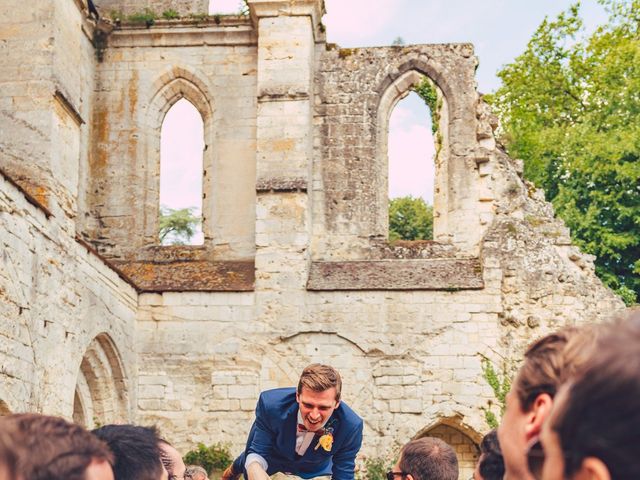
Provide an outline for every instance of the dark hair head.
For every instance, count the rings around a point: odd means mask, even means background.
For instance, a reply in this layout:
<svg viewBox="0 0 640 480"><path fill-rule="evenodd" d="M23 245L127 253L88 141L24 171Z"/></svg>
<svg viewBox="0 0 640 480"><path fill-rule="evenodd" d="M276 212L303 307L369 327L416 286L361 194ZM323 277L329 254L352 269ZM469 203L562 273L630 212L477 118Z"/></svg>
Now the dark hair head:
<svg viewBox="0 0 640 480"><path fill-rule="evenodd" d="M94 434L108 444L114 455L115 462L113 467L115 480L158 480L162 474L162 465L160 461L159 440L158 432L155 427L146 427L131 425L108 425L92 430Z"/></svg>
<svg viewBox="0 0 640 480"><path fill-rule="evenodd" d="M505 472L504 460L500 448L497 432L494 428L483 437L480 446L481 455L479 461L479 471L484 480L502 480L504 476Z"/></svg>
<svg viewBox="0 0 640 480"><path fill-rule="evenodd" d="M459 475L458 468L458 461L454 450L446 443L438 438L430 437L423 437L409 442L402 448L400 456L399 465L400 469L406 474L412 475L415 480L457 480Z"/></svg>
<svg viewBox="0 0 640 480"><path fill-rule="evenodd" d="M84 480L87 468L93 460L112 462L112 457L111 453L105 444L81 426L68 422L62 418L29 413L5 416L0 419L0 430L9 433L17 459L18 476L31 480Z"/></svg>
<svg viewBox="0 0 640 480"><path fill-rule="evenodd" d="M606 465L613 479L628 480L640 478L640 409L637 404L640 397L640 310L624 321L612 324L599 340L597 353L585 366L584 370L568 385L566 394L558 406L558 411L552 418L551 428L557 432L564 454L566 475L570 477L577 471L586 457L596 457Z"/></svg>
<svg viewBox="0 0 640 480"><path fill-rule="evenodd" d="M336 401L340 401L342 383L340 375L333 367L327 365L317 364L311 364L304 369L299 380L297 390L298 394L302 393L302 388L305 387L316 392L321 392L332 388L336 388Z"/></svg>

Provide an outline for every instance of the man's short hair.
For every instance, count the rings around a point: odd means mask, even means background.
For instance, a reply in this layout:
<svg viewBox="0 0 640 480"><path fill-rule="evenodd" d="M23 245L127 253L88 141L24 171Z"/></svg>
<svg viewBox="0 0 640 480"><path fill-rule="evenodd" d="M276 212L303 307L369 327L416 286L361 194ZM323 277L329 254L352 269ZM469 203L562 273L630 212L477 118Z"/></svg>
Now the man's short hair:
<svg viewBox="0 0 640 480"><path fill-rule="evenodd" d="M128 425L107 425L96 429L92 432L107 444L114 454L114 463L113 468L115 480L157 480L161 478L163 469L160 459L159 438L156 427L145 427L126 424Z"/></svg>
<svg viewBox="0 0 640 480"><path fill-rule="evenodd" d="M311 364L304 369L300 377L297 389L298 394L302 394L302 388L305 387L315 392L321 392L332 388L336 388L336 401L340 401L342 383L340 375L333 367L321 364Z"/></svg>
<svg viewBox="0 0 640 480"><path fill-rule="evenodd" d="M208 474L206 470L202 467L198 465L190 465L186 467L185 476L185 480L204 480L208 478Z"/></svg>
<svg viewBox="0 0 640 480"><path fill-rule="evenodd" d="M497 432L494 428L484 436L480 444L480 454L478 470L484 480L502 480L504 476L505 472L504 460L500 448Z"/></svg>
<svg viewBox="0 0 640 480"><path fill-rule="evenodd" d="M112 456L106 444L79 425L68 422L62 418L31 413L15 414L0 418L0 430L8 433L15 448L17 459L17 470L18 478L31 479L66 480L84 480L87 467L95 460L112 463Z"/></svg>
<svg viewBox="0 0 640 480"><path fill-rule="evenodd" d="M566 378L568 369L572 371L576 368L575 363L585 361L588 355L566 357L567 352L575 353L577 349L567 348L571 342L587 343L586 339L591 332L577 327L567 327L555 333L550 334L536 341L529 346L524 356L524 361L515 380L515 391L517 395L523 412L528 412L539 395L548 394L552 399L560 386Z"/></svg>
<svg viewBox="0 0 640 480"><path fill-rule="evenodd" d="M432 437L423 437L409 442L402 448L400 456L399 465L402 472L412 475L415 480L457 480L459 475L458 466L458 461L455 452L452 447L440 439Z"/></svg>
<svg viewBox="0 0 640 480"><path fill-rule="evenodd" d="M606 465L612 479L640 479L640 463L638 459L640 440L640 410L637 405L640 394L640 310L634 310L627 318L606 326L598 342L596 353L568 385L550 426L558 434L565 461L565 477L570 478L578 471L586 457L596 457Z"/></svg>

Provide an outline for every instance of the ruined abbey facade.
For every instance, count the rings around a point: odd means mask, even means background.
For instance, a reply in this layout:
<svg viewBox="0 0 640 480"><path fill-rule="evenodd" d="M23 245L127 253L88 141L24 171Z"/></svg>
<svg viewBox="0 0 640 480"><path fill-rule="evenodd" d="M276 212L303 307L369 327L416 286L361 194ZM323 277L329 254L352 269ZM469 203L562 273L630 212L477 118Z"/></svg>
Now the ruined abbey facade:
<svg viewBox="0 0 640 480"><path fill-rule="evenodd" d="M343 49L325 42L322 0L249 0L250 16L188 16L208 9L205 0L96 0L101 12L175 9L180 16L151 25L90 19L85 0L23 1L4 0L0 9L0 289L0 411L31 410L63 415L88 426L125 421L156 425L183 450L197 443L231 442L233 454L241 451L260 389L293 385L303 366L315 360L332 364L344 374L344 399L365 418L364 454L378 456L417 435L440 435L455 445L467 470L479 439L488 429L482 409L495 398L480 369L483 357L512 369L525 344L559 326L601 320L623 305L595 276L591 258L580 253L540 192L522 179L522 163L509 158L493 138L496 121L474 87L477 61L470 44L459 44ZM396 104L424 75L434 82L439 96L434 242L388 242L387 143L389 115ZM203 246L161 246L158 242L160 128L167 110L183 97L203 116L205 148L203 160Z"/></svg>

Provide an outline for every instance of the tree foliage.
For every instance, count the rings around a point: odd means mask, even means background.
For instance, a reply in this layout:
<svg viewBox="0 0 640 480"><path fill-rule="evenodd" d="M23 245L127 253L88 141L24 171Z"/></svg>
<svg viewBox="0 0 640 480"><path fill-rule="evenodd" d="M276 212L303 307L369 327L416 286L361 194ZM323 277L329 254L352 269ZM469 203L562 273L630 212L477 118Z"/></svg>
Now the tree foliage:
<svg viewBox="0 0 640 480"><path fill-rule="evenodd" d="M201 223L201 218L193 214L195 207L179 209L172 209L164 206L160 208L159 225L159 240L162 245L183 245L189 243L195 233L196 227Z"/></svg>
<svg viewBox="0 0 640 480"><path fill-rule="evenodd" d="M412 87L412 90L416 92L426 104L429 109L431 117L431 129L434 136L437 132L439 127L440 114L440 110L442 106L442 102L437 93L435 85L426 75L420 82Z"/></svg>
<svg viewBox="0 0 640 480"><path fill-rule="evenodd" d="M427 204L421 197L415 198L411 196L392 198L389 203L389 237L390 241L401 240L429 240L433 238L433 208Z"/></svg>
<svg viewBox="0 0 640 480"><path fill-rule="evenodd" d="M544 190L547 198L571 230L573 241L586 252L596 256L596 272L605 283L621 294L627 303L633 302L640 291L640 0L600 0L609 14L609 21L585 37L578 3L553 20L544 19L522 54L498 73L503 85L488 99L494 106L501 120L501 137L510 155L524 160L526 177Z"/></svg>

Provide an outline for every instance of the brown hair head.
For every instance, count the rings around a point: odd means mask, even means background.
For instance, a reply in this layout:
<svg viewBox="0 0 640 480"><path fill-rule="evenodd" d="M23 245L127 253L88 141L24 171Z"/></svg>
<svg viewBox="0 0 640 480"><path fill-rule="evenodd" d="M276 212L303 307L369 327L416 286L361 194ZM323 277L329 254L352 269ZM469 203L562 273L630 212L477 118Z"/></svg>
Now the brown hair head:
<svg viewBox="0 0 640 480"><path fill-rule="evenodd" d="M432 437L425 437L413 440L403 447L400 455L399 466L404 475L409 474L416 480L457 480L459 475L458 468L458 461L455 452L452 447L440 439Z"/></svg>
<svg viewBox="0 0 640 480"><path fill-rule="evenodd" d="M27 413L10 415L0 419L0 430L8 432L17 451L18 467L18 476L30 480L84 480L86 469L93 460L113 462L112 455L105 443L101 441L82 427L58 417Z"/></svg>
<svg viewBox="0 0 640 480"><path fill-rule="evenodd" d="M15 442L10 437L9 433L3 430L0 430L0 479L4 478L13 479L17 477L17 456L18 458Z"/></svg>
<svg viewBox="0 0 640 480"><path fill-rule="evenodd" d="M565 460L565 473L568 479L579 469L585 457L596 457L606 465L612 479L640 479L640 410L637 405L640 394L640 310L636 310L627 318L605 326L597 343L597 355L593 355L584 368L567 387L566 393L561 400L556 414L552 419L551 427L558 433Z"/></svg>
<svg viewBox="0 0 640 480"><path fill-rule="evenodd" d="M302 388L305 387L316 392L321 392L332 388L336 388L336 401L340 401L342 383L340 375L333 367L321 364L311 364L304 369L300 377L297 389L298 394L302 394Z"/></svg>
<svg viewBox="0 0 640 480"><path fill-rule="evenodd" d="M599 327L591 325L584 327L568 327L539 339L529 346L524 356L524 361L517 375L514 386L523 411L529 411L538 395L545 393L553 398L561 384L578 370L589 358L595 348Z"/></svg>

